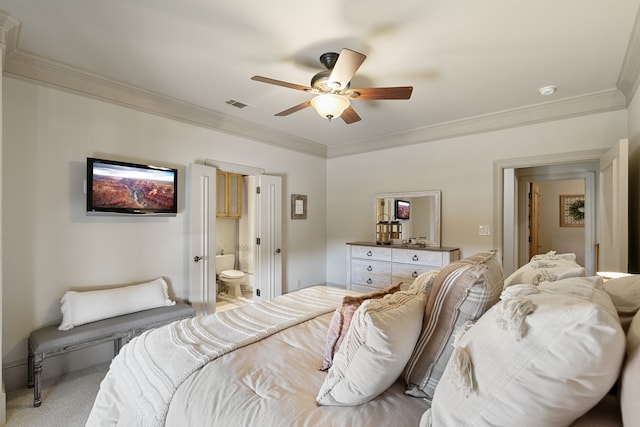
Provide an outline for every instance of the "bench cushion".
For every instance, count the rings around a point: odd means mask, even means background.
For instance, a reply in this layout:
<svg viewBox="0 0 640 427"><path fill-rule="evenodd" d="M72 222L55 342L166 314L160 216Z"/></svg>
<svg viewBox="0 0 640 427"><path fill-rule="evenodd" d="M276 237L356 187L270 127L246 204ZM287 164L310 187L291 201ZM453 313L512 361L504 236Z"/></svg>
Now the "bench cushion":
<svg viewBox="0 0 640 427"><path fill-rule="evenodd" d="M29 338L32 353L45 353L58 350L110 336L117 338L119 332L126 332L131 330L146 329L168 323L172 321L194 316L195 312L193 307L185 303L177 303L172 306L161 307L110 318L82 325L66 331L61 331L55 326L46 327L32 332Z"/></svg>
<svg viewBox="0 0 640 427"><path fill-rule="evenodd" d="M67 291L61 299L61 310L63 317L62 323L59 327L60 330L67 330L79 325L126 314L158 307L171 305L175 303L168 298L167 285L163 278L159 278L152 281L140 284L108 289L89 291Z"/></svg>

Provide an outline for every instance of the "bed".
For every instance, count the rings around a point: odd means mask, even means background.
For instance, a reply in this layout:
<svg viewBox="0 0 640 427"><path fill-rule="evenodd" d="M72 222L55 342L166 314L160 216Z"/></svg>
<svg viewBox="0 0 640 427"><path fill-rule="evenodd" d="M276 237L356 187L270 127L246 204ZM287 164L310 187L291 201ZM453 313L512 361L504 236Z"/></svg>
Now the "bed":
<svg viewBox="0 0 640 427"><path fill-rule="evenodd" d="M436 271L424 273L403 289L397 284L368 295L328 286L316 286L222 313L179 321L140 335L127 344L113 362L101 385L86 426L211 426L346 426L361 425L426 426L568 426L595 407L611 390L619 376L625 352L625 334L620 323L620 304L614 304L600 277L586 277L573 258L549 253L505 279L495 250L458 260ZM640 327L640 314L636 323L636 332ZM636 300L625 295L623 301ZM640 303L633 306L634 316Z"/></svg>
<svg viewBox="0 0 640 427"><path fill-rule="evenodd" d="M246 426L252 425L271 426L293 425L300 426L351 426L360 424L363 419L377 420L392 419L397 426L416 426L428 405L427 401L404 395L405 385L400 379L374 400L362 405L347 407L317 405L316 398L327 373L320 370L329 325L336 309L344 296L358 293L338 288L315 286L270 300L209 316L185 320L144 334L126 345L114 360L94 404L87 425L139 425L195 426L199 425ZM205 334L212 334L206 338L209 348L200 348ZM170 369L172 378L167 377L167 363L179 369Z"/></svg>

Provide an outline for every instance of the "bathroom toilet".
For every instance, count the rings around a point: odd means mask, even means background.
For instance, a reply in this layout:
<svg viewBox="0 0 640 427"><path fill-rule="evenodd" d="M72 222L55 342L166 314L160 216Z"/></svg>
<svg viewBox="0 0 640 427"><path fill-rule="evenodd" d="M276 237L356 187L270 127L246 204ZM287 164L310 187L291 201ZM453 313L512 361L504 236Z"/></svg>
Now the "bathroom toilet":
<svg viewBox="0 0 640 427"><path fill-rule="evenodd" d="M242 295L241 286L245 279L245 275L242 271L234 270L235 259L235 255L231 254L225 254L223 255L216 255L216 273L220 281L226 286L227 292L232 298L238 298Z"/></svg>

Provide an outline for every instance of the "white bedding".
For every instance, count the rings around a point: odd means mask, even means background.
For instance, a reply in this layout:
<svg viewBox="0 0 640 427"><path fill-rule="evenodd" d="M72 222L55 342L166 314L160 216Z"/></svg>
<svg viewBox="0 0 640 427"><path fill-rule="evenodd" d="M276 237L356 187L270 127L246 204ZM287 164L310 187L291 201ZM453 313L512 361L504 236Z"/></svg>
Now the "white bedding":
<svg viewBox="0 0 640 427"><path fill-rule="evenodd" d="M225 426L309 426L324 425L343 426L361 425L386 420L382 424L398 426L407 425L415 426L428 406L425 401L404 395L403 384L398 383L372 402L354 407L320 407L314 399L327 373L320 371L327 330L333 312L343 296L354 292L319 286L278 297L273 300L214 315L176 323L144 334L128 343L115 359L101 387L88 420L87 426L126 425Z"/></svg>
<svg viewBox="0 0 640 427"><path fill-rule="evenodd" d="M175 393L166 420L166 425L171 427L194 426L288 426L302 427L331 426L337 427L372 426L415 427L419 425L420 418L429 406L426 400L404 395L405 383L401 380L371 402L352 407L320 406L316 403L316 396L327 373L318 369L321 365L327 330L332 314L328 313L283 331L251 345L220 357L189 377Z"/></svg>

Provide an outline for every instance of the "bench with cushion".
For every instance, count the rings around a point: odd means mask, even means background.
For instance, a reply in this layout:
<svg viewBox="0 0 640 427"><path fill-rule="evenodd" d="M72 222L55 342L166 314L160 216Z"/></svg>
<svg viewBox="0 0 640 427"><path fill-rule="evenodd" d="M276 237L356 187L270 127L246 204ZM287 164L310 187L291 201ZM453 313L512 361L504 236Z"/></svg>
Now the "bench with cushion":
<svg viewBox="0 0 640 427"><path fill-rule="evenodd" d="M70 352L110 341L114 341L114 356L118 353L122 346L134 337L147 330L178 320L195 316L195 310L191 305L184 303L177 303L173 305L159 307L108 318L80 325L67 330L59 330L58 326L45 327L31 332L28 341L28 387L34 388L34 407L41 406L41 385L42 363L45 358Z"/></svg>

